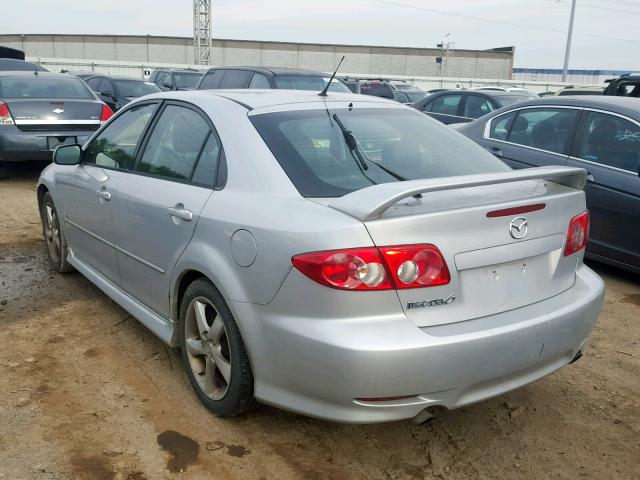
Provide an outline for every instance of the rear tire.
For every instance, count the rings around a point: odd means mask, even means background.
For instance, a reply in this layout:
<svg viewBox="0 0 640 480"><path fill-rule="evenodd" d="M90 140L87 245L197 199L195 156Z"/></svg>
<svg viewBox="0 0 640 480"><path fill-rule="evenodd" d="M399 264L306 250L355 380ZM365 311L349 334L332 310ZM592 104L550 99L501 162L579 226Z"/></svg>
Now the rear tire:
<svg viewBox="0 0 640 480"><path fill-rule="evenodd" d="M40 214L43 227L43 231L47 248L49 261L53 269L60 273L67 273L75 270L67 261L68 251L68 246L61 227L58 214L51 195L48 191L44 196L40 208Z"/></svg>
<svg viewBox="0 0 640 480"><path fill-rule="evenodd" d="M245 413L255 405L253 376L247 352L239 330L233 317L221 294L208 280L202 278L196 280L188 286L182 300L180 310L179 333L182 361L190 382L201 402L213 413L222 417L236 416Z"/></svg>

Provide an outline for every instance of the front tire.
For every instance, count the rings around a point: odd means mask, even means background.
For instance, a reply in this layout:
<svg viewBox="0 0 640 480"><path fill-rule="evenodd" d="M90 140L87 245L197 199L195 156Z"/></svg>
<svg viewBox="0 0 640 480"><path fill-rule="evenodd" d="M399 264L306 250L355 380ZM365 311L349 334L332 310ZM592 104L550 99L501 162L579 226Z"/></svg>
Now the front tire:
<svg viewBox="0 0 640 480"><path fill-rule="evenodd" d="M49 261L52 267L59 273L68 273L75 269L67 262L68 250L68 246L61 227L59 217L51 195L48 191L44 196L40 208L40 212L44 235L47 248Z"/></svg>
<svg viewBox="0 0 640 480"><path fill-rule="evenodd" d="M179 333L182 361L192 386L202 403L214 414L224 417L236 416L245 413L256 403L253 394L253 376L246 349L235 321L221 294L208 280L202 278L195 281L188 286L183 297L180 310Z"/></svg>

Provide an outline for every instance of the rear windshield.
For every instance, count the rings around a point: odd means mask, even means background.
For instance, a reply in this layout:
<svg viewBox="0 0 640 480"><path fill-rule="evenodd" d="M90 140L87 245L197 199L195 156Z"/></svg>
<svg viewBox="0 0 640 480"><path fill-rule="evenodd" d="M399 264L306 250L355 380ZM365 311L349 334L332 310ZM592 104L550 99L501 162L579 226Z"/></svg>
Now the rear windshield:
<svg viewBox="0 0 640 480"><path fill-rule="evenodd" d="M325 77L302 75L283 75L274 77L276 88L281 89L310 90L315 90L320 91L325 87L329 80L329 77ZM329 91L350 93L350 91L341 81L334 79L329 87Z"/></svg>
<svg viewBox="0 0 640 480"><path fill-rule="evenodd" d="M95 97L80 79L74 77L62 78L56 78L32 75L27 76L13 77L0 77L0 98L44 98L77 99L94 99Z"/></svg>
<svg viewBox="0 0 640 480"><path fill-rule="evenodd" d="M118 89L120 96L127 97L138 97L162 91L153 83L144 81L132 80L115 80L115 83Z"/></svg>
<svg viewBox="0 0 640 480"><path fill-rule="evenodd" d="M406 180L435 178L489 172L509 171L509 167L470 140L446 126L413 109L405 108L363 108L359 109L302 110L251 115L250 120L300 193L306 197L337 197L375 184L399 181L398 176ZM364 165L357 158L357 154L349 149L344 133L334 118L334 113L357 141Z"/></svg>
<svg viewBox="0 0 640 480"><path fill-rule="evenodd" d="M188 88L195 89L202 75L198 73L178 73L174 72L174 77L175 83L178 88Z"/></svg>

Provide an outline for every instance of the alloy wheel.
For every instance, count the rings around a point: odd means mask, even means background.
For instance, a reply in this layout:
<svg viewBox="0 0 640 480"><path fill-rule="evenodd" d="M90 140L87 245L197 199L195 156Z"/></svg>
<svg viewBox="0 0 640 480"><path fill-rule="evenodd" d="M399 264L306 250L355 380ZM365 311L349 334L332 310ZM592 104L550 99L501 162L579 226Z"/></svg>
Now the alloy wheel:
<svg viewBox="0 0 640 480"><path fill-rule="evenodd" d="M57 264L60 258L61 244L61 234L59 222L56 210L55 209L52 204L46 203L44 206L44 222L45 238L49 254L52 261Z"/></svg>

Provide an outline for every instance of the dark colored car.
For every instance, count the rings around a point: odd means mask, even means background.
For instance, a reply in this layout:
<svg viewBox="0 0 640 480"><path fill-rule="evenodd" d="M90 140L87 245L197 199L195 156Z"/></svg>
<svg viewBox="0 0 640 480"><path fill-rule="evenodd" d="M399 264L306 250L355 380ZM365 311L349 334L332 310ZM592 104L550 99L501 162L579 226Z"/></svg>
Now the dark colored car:
<svg viewBox="0 0 640 480"><path fill-rule="evenodd" d="M368 95L391 99L395 99L394 94L394 89L388 81L381 79L365 79L343 78L342 80L351 92L359 94Z"/></svg>
<svg viewBox="0 0 640 480"><path fill-rule="evenodd" d="M17 59L7 58L0 58L0 71L28 71L32 72L36 71L41 72L48 72L48 70L41 66L34 63L29 62Z"/></svg>
<svg viewBox="0 0 640 480"><path fill-rule="evenodd" d="M589 178L586 188L587 207L591 213L591 232L586 254L595 259L640 273L640 100L599 96L547 97L504 108L473 122L460 126L457 130L483 146L513 168L522 168L553 165L581 166L588 171Z"/></svg>
<svg viewBox="0 0 640 480"><path fill-rule="evenodd" d="M82 143L105 121L112 115L112 111L79 79L65 74L42 72L0 72L0 170L6 162L50 160L53 151L58 145Z"/></svg>
<svg viewBox="0 0 640 480"><path fill-rule="evenodd" d="M411 106L446 124L462 123L469 122L500 108L531 99L531 96L518 93L494 90L449 90L431 94Z"/></svg>
<svg viewBox="0 0 640 480"><path fill-rule="evenodd" d="M115 112L134 99L146 95L160 92L161 91L154 83L133 77L100 75L95 75L84 79L85 83L97 94L99 98L111 108Z"/></svg>
<svg viewBox="0 0 640 480"><path fill-rule="evenodd" d="M203 75L203 73L192 69L160 69L152 71L148 81L155 83L162 91L172 91L195 90Z"/></svg>
<svg viewBox="0 0 640 480"><path fill-rule="evenodd" d="M607 86L604 91L604 95L611 96L615 96L640 97L640 74L625 74L617 78L606 80Z"/></svg>
<svg viewBox="0 0 640 480"><path fill-rule="evenodd" d="M10 47L0 46L0 58L3 59L7 58L12 59L25 60L25 54L23 50L15 49Z"/></svg>
<svg viewBox="0 0 640 480"><path fill-rule="evenodd" d="M329 81L331 75L322 72L288 68L266 67L216 67L208 70L202 78L196 90L219 89L280 89L303 90L314 90L321 91ZM345 92L350 91L339 79L334 79L328 91Z"/></svg>

